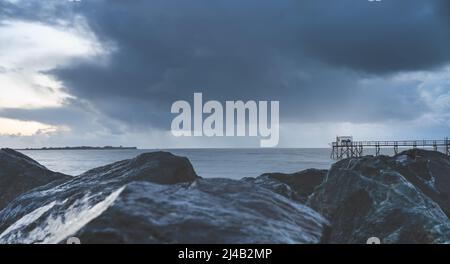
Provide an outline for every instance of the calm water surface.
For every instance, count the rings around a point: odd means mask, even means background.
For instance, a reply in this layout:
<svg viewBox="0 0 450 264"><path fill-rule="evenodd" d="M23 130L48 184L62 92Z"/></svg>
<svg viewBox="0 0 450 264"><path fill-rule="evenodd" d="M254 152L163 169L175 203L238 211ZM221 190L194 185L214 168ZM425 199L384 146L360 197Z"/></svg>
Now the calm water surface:
<svg viewBox="0 0 450 264"><path fill-rule="evenodd" d="M199 176L206 177L220 177L237 179L250 176L257 176L266 172L282 172L289 173L298 171L309 168L329 168L333 161L329 159L329 149L170 149L171 153L189 158ZM23 150L22 153L29 156L50 169L56 171L71 175L78 175L90 169L121 160L132 158L142 153L156 151L158 150L49 150L45 151L41 150Z"/></svg>
<svg viewBox="0 0 450 264"><path fill-rule="evenodd" d="M255 177L267 172L279 172L290 173L299 171L310 168L328 169L334 161L329 158L330 154L330 149L324 148L317 148L315 149L175 149L167 150L174 154L187 157L191 162L198 175L205 177L217 177L239 179L243 177ZM78 175L90 169L118 161L132 158L142 153L156 151L158 150L49 150L45 151L41 150L20 151L38 161L49 169L71 175ZM385 149L383 154L389 155L393 154L391 150ZM371 154L373 151L367 149L366 154Z"/></svg>

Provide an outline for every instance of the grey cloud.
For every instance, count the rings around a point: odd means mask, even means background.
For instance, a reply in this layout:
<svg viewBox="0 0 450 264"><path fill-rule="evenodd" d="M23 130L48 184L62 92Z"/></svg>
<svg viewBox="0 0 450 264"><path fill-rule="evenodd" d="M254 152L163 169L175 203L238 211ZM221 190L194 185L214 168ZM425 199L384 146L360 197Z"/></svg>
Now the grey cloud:
<svg viewBox="0 0 450 264"><path fill-rule="evenodd" d="M49 0L45 1L37 0L20 0L14 1L0 0L0 20L15 19L19 19L49 23L59 23L61 19L70 20L75 13L78 6L76 2L71 2L63 0Z"/></svg>
<svg viewBox="0 0 450 264"><path fill-rule="evenodd" d="M100 113L93 108L90 103L83 100L79 100L67 99L63 105L59 107L45 107L36 109L16 108L0 108L0 117L9 118L24 121L36 121L38 122L56 126L69 126L73 132L82 134L101 129L103 131L114 135L123 134L127 132L125 127L120 123Z"/></svg>
<svg viewBox="0 0 450 264"><path fill-rule="evenodd" d="M50 73L62 81L70 93L89 102L110 120L118 120L132 129L155 126L168 129L170 123L170 104L175 100L192 98L193 92L204 92L205 99L230 100L281 100L282 118L300 122L321 121L380 122L386 119L413 119L429 110L421 102L413 83L400 86L384 82L368 87L360 84L360 79L388 76L401 72L415 70L429 70L447 64L450 58L449 41L450 28L448 11L442 11L443 6L448 6L448 1L435 1L403 0L372 3L362 0L321 1L315 0L293 1L209 1L158 1L111 1L94 0L82 2L77 6L57 11L53 8L37 9L42 16L21 11L20 16L42 20L50 20L56 16L83 15L100 41L116 43L117 51L111 55L108 66L99 66L89 61L78 61L67 67L54 69ZM14 11L10 8L9 15L14 16Z"/></svg>
<svg viewBox="0 0 450 264"><path fill-rule="evenodd" d="M301 36L306 51L324 61L337 66L344 66L357 70L377 74L394 73L400 71L431 69L447 64L450 59L450 51L448 47L450 40L450 26L447 22L450 16L447 11L443 13L442 8L448 5L448 1L434 1L406 0L374 2L349 0L327 2L326 6L322 1L314 1L304 11L308 13L304 22L304 28Z"/></svg>

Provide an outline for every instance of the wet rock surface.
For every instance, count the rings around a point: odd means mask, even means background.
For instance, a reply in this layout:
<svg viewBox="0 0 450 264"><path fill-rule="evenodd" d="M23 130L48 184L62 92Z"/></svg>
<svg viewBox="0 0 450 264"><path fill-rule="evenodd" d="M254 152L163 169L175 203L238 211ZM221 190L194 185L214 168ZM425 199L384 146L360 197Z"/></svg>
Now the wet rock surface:
<svg viewBox="0 0 450 264"><path fill-rule="evenodd" d="M58 180L67 180L72 177L59 173L53 172L47 169L46 168L30 158L18 152L11 149L0 149L0 210L4 208L7 204L20 195L34 188L45 185Z"/></svg>
<svg viewBox="0 0 450 264"><path fill-rule="evenodd" d="M450 186L448 182L449 172L448 157L442 154L423 150L410 150L393 157L367 157L348 159L335 163L328 173L324 181L309 198L308 205L330 220L332 227L324 240L329 243L364 243L370 237L379 237L383 243L448 243L450 239L450 223L448 217L445 213L445 209L448 204L445 198Z"/></svg>
<svg viewBox="0 0 450 264"><path fill-rule="evenodd" d="M92 170L50 188L37 188L15 199L0 214L0 243L62 243L70 236L78 236L83 243L319 243L327 223L326 220L310 208L257 185L242 181L223 179L202 179L198 177L187 159L163 152L143 154L134 159L122 161Z"/></svg>
<svg viewBox="0 0 450 264"><path fill-rule="evenodd" d="M389 165L401 174L410 182L440 206L447 216L450 216L450 158L442 153L417 149L406 151L396 156L389 161Z"/></svg>
<svg viewBox="0 0 450 264"><path fill-rule="evenodd" d="M100 216L77 232L76 236L87 243L265 243L319 243L327 221L310 208L294 202L268 190L251 184L229 179L200 179L190 184L162 185L135 182L127 186L113 205Z"/></svg>
<svg viewBox="0 0 450 264"><path fill-rule="evenodd" d="M449 205L450 177L450 158L440 153L418 150L407 151L393 157L365 157L348 159L337 162L328 171L311 169L292 174L268 173L255 178L245 178L241 180L221 179L203 179L197 176L189 160L166 152L156 152L143 154L133 159L121 161L91 170L81 175L73 177L52 172L25 156L12 150L1 150L0 155L0 176L2 193L9 193L0 212L0 243L64 243L68 237L77 236L84 243L365 243L369 237L379 237L383 243L450 243Z"/></svg>

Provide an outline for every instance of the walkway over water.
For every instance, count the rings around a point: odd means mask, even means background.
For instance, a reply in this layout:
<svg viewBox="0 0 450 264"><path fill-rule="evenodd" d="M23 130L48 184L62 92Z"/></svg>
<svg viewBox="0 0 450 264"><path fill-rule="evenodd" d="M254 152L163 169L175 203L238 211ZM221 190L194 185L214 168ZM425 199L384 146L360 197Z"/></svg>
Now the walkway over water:
<svg viewBox="0 0 450 264"><path fill-rule="evenodd" d="M411 140L389 141L353 141L351 137L337 137L335 142L330 143L332 150L330 157L333 159L340 159L352 157L359 157L364 155L363 152L365 148L374 148L376 156L380 155L381 149L384 148L392 147L395 154L398 154L399 147L422 148L431 148L435 151L441 151L446 154L450 156L450 142L448 138L441 140Z"/></svg>

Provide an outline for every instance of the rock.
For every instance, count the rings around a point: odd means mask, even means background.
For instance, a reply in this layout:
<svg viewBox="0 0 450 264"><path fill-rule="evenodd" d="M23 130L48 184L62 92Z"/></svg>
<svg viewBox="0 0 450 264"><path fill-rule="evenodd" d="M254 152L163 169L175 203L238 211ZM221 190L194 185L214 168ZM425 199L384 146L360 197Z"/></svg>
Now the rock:
<svg viewBox="0 0 450 264"><path fill-rule="evenodd" d="M379 237L383 243L450 243L449 199L450 183L450 160L447 156L434 152L419 150L409 150L393 157L382 156L346 159L335 163L328 172L323 170L308 170L292 174L270 173L254 178L245 178L241 180L221 179L203 179L197 176L188 159L165 152L145 153L133 159L121 161L89 171L77 177L70 177L50 172L36 162L21 154L10 150L1 150L0 163L2 167L2 183L0 187L13 193L9 199L13 199L0 212L0 243L64 243L67 238L73 236L80 238L82 243L365 243L369 237ZM16 177L31 185L19 192ZM44 175L55 175L55 179ZM36 177L41 181L34 183Z"/></svg>
<svg viewBox="0 0 450 264"><path fill-rule="evenodd" d="M158 151L160 152L145 153L140 155L133 159L118 162L91 170L79 176L84 177L93 177L105 179L125 180L125 182L138 181L149 181L162 184L170 184L193 181L198 178L188 158L176 156L168 152Z"/></svg>
<svg viewBox="0 0 450 264"><path fill-rule="evenodd" d="M32 159L18 152L11 149L0 149L0 211L12 200L22 194L36 187L43 186L55 181L64 181L70 179L71 177L63 174L50 171Z"/></svg>
<svg viewBox="0 0 450 264"><path fill-rule="evenodd" d="M290 174L280 173L266 173L261 175L256 178L247 177L243 179L245 180L266 188L267 188L288 198L302 202L306 201L308 196L312 194L314 190L314 188L321 184L326 175L327 171L328 170L308 169L302 171Z"/></svg>
<svg viewBox="0 0 450 264"><path fill-rule="evenodd" d="M327 226L327 221L312 209L264 188L258 186L249 182L225 179L202 179L197 176L188 160L165 152L142 154L134 159L119 162L89 171L57 186L35 189L15 199L0 214L0 243L63 243L69 236L78 236L82 243L319 243Z"/></svg>
<svg viewBox="0 0 450 264"><path fill-rule="evenodd" d="M445 200L445 190L449 191L450 187L446 181L441 178L444 174L450 175L448 168L448 158L433 152L419 150L413 158L410 150L391 158L386 156L374 157L368 156L343 160L334 164L328 173L324 181L315 191L308 201L309 205L330 220L332 226L324 241L328 243L365 243L369 237L379 237L383 243L450 243L450 221L440 206ZM435 197L428 197L431 192ZM439 193L433 190L443 190Z"/></svg>
<svg viewBox="0 0 450 264"><path fill-rule="evenodd" d="M75 235L87 243L265 243L319 243L327 221L311 209L305 206L292 201L263 188L251 184L229 179L200 179L191 184L163 186L149 183L134 182L126 187L113 205L101 215L81 229Z"/></svg>
<svg viewBox="0 0 450 264"><path fill-rule="evenodd" d="M409 181L422 191L426 195L438 204L446 214L450 218L450 157L442 153L417 149L413 149L402 153L389 160L389 166L390 166L401 174Z"/></svg>

